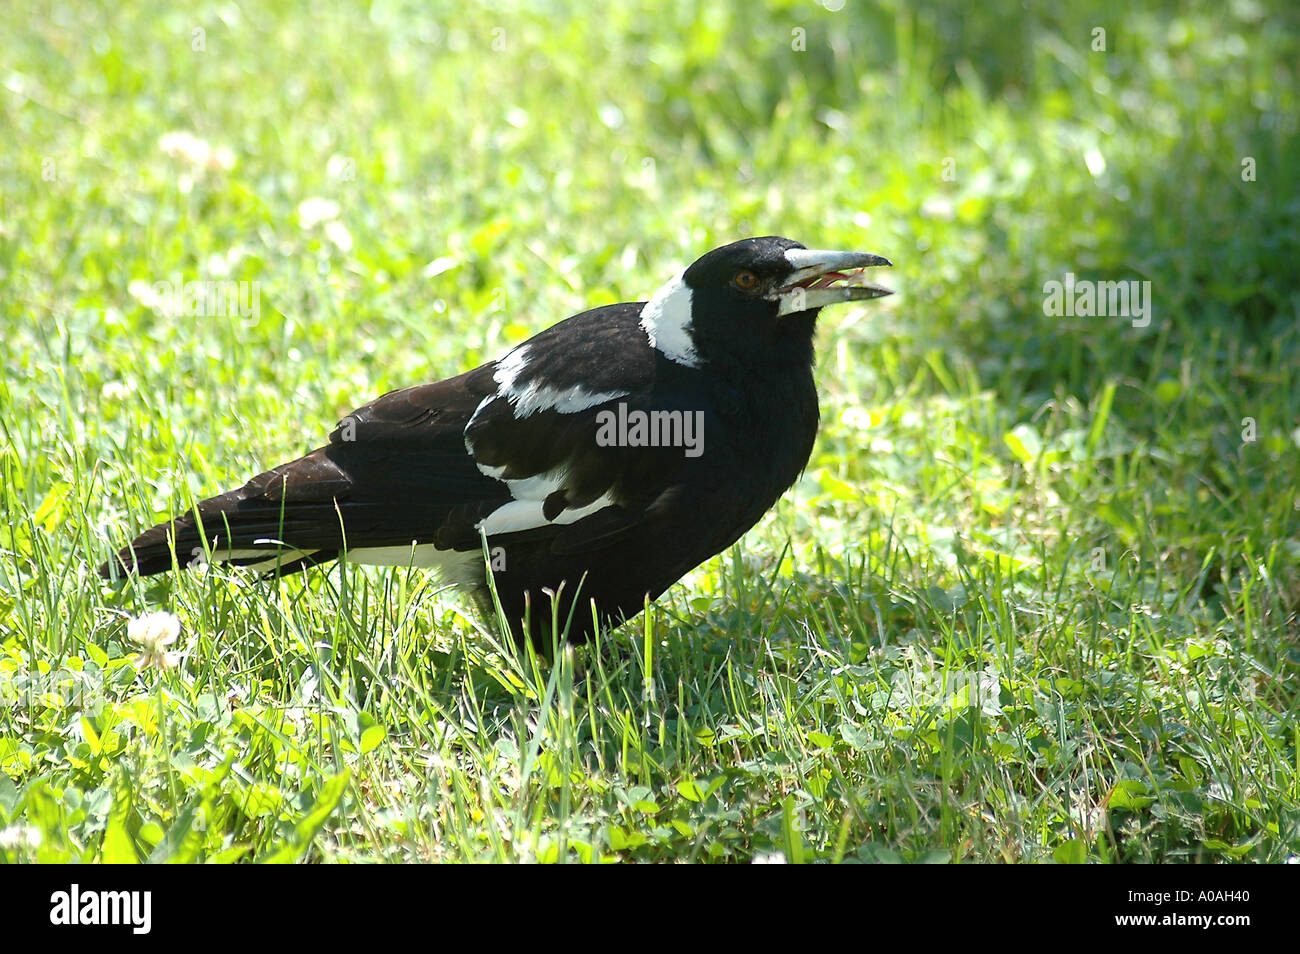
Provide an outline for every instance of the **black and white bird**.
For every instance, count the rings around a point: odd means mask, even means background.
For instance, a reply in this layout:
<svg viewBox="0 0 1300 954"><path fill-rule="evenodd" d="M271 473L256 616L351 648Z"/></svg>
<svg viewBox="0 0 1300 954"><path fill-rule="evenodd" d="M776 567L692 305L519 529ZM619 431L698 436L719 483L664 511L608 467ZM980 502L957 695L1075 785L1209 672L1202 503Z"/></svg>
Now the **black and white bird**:
<svg viewBox="0 0 1300 954"><path fill-rule="evenodd" d="M347 415L320 448L141 534L98 571L106 578L133 571L147 576L209 559L283 574L342 557L355 563L440 568L447 580L468 586L490 608L489 571L516 642L529 638L548 652L557 633L577 642L635 615L689 570L728 547L757 522L804 470L814 444L819 414L813 372L815 322L822 306L892 294L864 277L863 269L892 264L877 254L809 249L787 238L759 236L710 251L659 288L649 301L601 306L561 321L492 362L447 380L394 391Z"/></svg>

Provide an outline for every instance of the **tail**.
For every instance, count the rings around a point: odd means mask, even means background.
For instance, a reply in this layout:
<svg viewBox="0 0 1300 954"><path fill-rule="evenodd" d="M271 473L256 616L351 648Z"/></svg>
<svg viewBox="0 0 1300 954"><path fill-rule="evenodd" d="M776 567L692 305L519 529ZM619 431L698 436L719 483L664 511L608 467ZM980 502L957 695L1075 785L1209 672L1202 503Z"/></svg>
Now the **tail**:
<svg viewBox="0 0 1300 954"><path fill-rule="evenodd" d="M211 560L284 573L338 558L342 552L431 544L438 553L480 550L479 524L486 516L513 499L506 485L486 475L465 451L464 424L483 397L478 391L465 390L459 377L438 384L394 392L348 416L358 428L334 430L329 444L250 479L243 487L199 502L192 510L144 532L98 569L105 579L135 572L147 576ZM379 554L381 564L393 555Z"/></svg>
<svg viewBox="0 0 1300 954"><path fill-rule="evenodd" d="M100 577L110 579L134 572L146 576L199 565L211 561L288 574L336 558L342 543L342 532L332 502L286 500L284 493L267 493L278 484L279 468L251 480L243 487L200 502L194 510L146 530L97 569Z"/></svg>

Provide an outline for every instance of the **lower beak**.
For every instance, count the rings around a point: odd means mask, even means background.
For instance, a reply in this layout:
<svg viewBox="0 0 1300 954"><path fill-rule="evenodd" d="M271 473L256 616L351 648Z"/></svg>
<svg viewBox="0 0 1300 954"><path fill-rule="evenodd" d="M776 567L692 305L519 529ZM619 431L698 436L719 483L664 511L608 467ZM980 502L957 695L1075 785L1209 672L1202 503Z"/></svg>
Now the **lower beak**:
<svg viewBox="0 0 1300 954"><path fill-rule="evenodd" d="M893 290L866 280L862 272L864 268L893 265L887 258L871 253L805 249L790 249L785 256L794 268L786 284L767 296L779 303L778 316L806 311L837 303L878 298L893 294Z"/></svg>

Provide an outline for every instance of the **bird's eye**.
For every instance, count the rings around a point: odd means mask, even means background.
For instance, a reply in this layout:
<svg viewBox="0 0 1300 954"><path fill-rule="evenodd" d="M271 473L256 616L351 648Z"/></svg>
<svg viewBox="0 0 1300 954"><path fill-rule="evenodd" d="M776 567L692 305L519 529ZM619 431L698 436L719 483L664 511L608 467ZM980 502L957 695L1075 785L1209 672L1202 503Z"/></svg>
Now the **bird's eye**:
<svg viewBox="0 0 1300 954"><path fill-rule="evenodd" d="M733 280L735 285L742 290L749 290L755 287L758 281L757 277L752 271L740 271L735 275Z"/></svg>

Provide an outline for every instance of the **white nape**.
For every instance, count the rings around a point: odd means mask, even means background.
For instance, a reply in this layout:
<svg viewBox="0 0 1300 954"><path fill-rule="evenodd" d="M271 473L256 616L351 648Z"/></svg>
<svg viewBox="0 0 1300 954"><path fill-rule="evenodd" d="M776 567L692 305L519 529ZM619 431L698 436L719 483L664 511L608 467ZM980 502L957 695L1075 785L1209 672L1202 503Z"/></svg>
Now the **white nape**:
<svg viewBox="0 0 1300 954"><path fill-rule="evenodd" d="M695 349L692 333L692 291L683 279L683 271L659 288L642 310L640 325L647 335L650 345L658 350L667 358L688 367L700 367L700 359Z"/></svg>

